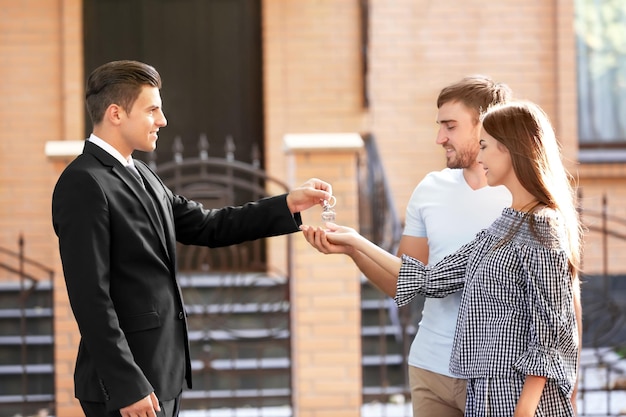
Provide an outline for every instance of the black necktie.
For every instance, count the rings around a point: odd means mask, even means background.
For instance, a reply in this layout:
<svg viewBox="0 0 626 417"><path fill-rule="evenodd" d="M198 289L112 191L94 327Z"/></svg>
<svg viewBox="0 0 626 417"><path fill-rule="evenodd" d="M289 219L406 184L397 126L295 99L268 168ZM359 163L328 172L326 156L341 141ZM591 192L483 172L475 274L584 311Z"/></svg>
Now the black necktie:
<svg viewBox="0 0 626 417"><path fill-rule="evenodd" d="M127 170L131 173L144 189L145 189L145 185L142 178L134 164L131 164L126 166Z"/></svg>
<svg viewBox="0 0 626 417"><path fill-rule="evenodd" d="M164 225L165 224L163 216L162 208L160 208L156 197L152 189L147 189L142 177L133 162L125 167L140 184L144 191L143 193L137 193L140 199L146 207L151 216L152 215L156 214L155 220L157 227L160 231L159 233L162 239L163 234L165 230ZM164 245L166 244L164 239L163 241Z"/></svg>

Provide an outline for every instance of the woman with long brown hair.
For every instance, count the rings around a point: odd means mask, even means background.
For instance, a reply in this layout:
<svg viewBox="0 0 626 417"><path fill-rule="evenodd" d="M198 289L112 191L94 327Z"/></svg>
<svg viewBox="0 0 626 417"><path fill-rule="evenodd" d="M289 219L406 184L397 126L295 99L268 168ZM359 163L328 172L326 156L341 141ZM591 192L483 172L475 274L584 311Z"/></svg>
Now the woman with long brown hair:
<svg viewBox="0 0 626 417"><path fill-rule="evenodd" d="M483 165L489 186L505 185L512 194L512 203L492 225L478 234L475 239L434 265L426 266L419 261L405 255L401 259L381 249L350 228L328 223L326 229L303 226L304 236L313 246L325 253L364 254L398 278L395 300L399 306L409 303L418 293L430 297L441 297L456 291L463 290L450 367L451 372L468 380L467 389L466 416L573 416L579 339L574 303L581 248L581 228L575 205L575 194L568 174L562 162L559 146L548 118L538 106L529 102L513 102L489 108L482 117L482 129L478 161Z"/></svg>

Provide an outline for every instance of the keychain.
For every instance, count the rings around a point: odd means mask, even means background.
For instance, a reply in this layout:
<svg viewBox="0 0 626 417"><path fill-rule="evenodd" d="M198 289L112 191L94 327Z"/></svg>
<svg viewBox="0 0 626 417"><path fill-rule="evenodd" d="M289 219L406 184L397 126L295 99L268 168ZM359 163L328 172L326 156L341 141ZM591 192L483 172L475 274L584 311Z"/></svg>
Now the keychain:
<svg viewBox="0 0 626 417"><path fill-rule="evenodd" d="M333 208L336 204L336 200L335 196L331 196L329 200L324 200L323 207L323 211L321 215L323 221L328 222L334 222L336 218L336 214Z"/></svg>

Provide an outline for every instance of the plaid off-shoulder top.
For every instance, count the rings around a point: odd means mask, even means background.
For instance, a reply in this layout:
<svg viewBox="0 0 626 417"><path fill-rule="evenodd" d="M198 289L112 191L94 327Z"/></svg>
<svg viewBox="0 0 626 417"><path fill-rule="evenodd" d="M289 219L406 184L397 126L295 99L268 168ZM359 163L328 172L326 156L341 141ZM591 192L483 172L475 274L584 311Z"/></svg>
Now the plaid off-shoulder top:
<svg viewBox="0 0 626 417"><path fill-rule="evenodd" d="M505 207L501 216L487 229L480 232L475 239L434 265L426 266L414 258L403 256L395 300L399 306L405 305L418 294L430 297L442 297L456 291L463 290L449 371L463 378L507 378L515 373L543 376L556 381L565 394L571 394L575 381L577 359L578 337L573 303L572 278L568 264L568 253L563 223L555 211L547 209L531 214ZM530 216L535 226L531 228Z"/></svg>

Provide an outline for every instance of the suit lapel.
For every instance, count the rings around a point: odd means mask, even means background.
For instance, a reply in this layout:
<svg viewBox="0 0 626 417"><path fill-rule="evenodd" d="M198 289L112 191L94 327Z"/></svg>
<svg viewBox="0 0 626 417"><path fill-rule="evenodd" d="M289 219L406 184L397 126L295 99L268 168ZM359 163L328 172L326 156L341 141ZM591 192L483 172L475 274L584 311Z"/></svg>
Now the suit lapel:
<svg viewBox="0 0 626 417"><path fill-rule="evenodd" d="M158 236L165 254L170 258L170 253L168 249L167 241L165 236L164 227L161 219L166 217L160 208L157 208L155 203L149 193L148 189L144 190L140 184L125 167L124 167L119 164L113 166L112 170L131 190L140 202L147 214L153 228ZM145 180L146 188L151 186ZM156 210L161 210L161 213L160 213Z"/></svg>
<svg viewBox="0 0 626 417"><path fill-rule="evenodd" d="M175 232L173 222L173 214L170 206L167 202L167 197L164 191L163 186L154 173L142 162L137 162L136 167L144 179L146 187L146 191L150 192L153 197L154 204L154 208L159 211L159 219L163 222L160 230L165 233L162 242L167 251L170 260L173 260L175 253Z"/></svg>
<svg viewBox="0 0 626 417"><path fill-rule="evenodd" d="M150 170L141 163L135 164L145 180L146 188L150 187L153 195L157 196L158 203L148 194L149 190L144 190L141 185L124 166L112 156L100 147L88 141L85 142L84 152L92 154L105 166L110 166L113 174L120 178L131 191L139 201L146 212L153 228L157 234L161 243L163 251L172 265L172 256L175 252L172 249L173 243L169 243L173 238L167 239L165 234L167 229L168 236L175 236L171 231L173 229L170 210L164 207L164 194L161 187L155 187L156 179L151 179L152 175L145 173Z"/></svg>

